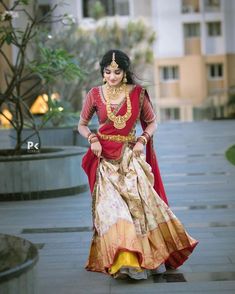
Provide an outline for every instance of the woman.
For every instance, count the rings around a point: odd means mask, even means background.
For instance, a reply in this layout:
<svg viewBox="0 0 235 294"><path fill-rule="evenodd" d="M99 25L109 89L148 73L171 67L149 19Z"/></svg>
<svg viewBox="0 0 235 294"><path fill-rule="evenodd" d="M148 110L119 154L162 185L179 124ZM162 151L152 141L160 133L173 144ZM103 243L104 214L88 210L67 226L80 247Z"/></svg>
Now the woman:
<svg viewBox="0 0 235 294"><path fill-rule="evenodd" d="M156 128L156 118L147 91L139 85L134 82L130 67L130 58L120 50L110 50L103 57L100 63L101 73L103 77L104 85L92 88L88 93L82 108L78 129L81 135L87 138L90 146L82 161L82 166L88 177L93 201L93 221L94 231L88 260L86 266L87 270L106 273L115 278L130 277L136 279L146 279L151 273L165 272L165 265L175 269L183 264L198 243L195 239L189 236L180 222L168 207L168 203L153 147L153 134ZM97 133L91 133L87 125L95 111L99 121L99 127ZM143 134L136 139L135 132L135 126L139 119L143 129ZM146 146L146 155L143 153Z"/></svg>

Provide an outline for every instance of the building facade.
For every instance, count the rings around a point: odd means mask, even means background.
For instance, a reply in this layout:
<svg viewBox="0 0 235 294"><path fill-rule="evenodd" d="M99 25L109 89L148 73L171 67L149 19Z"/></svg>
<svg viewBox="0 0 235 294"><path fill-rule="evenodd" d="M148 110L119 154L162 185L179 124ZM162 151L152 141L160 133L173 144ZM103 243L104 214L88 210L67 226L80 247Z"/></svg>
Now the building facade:
<svg viewBox="0 0 235 294"><path fill-rule="evenodd" d="M226 115L227 108L226 105L230 91L235 85L235 32L233 29L235 26L235 1L231 0L157 0L152 2L152 21L157 33L157 40L155 48L155 60L157 107L158 115L161 121L172 119L176 120L189 121L206 118L219 117Z"/></svg>
<svg viewBox="0 0 235 294"><path fill-rule="evenodd" d="M157 40L154 49L155 56L154 71L154 85L151 89L151 93L154 93L154 103L156 107L158 119L162 121L171 120L191 121L200 119L226 116L228 111L226 106L229 94L235 86L235 29L235 0L229 0L115 0L101 0L107 15L119 15L130 18L145 17L153 26L157 36ZM73 0L75 7L70 6L71 12L78 11L76 16L78 20L89 18L89 5L95 0Z"/></svg>
<svg viewBox="0 0 235 294"><path fill-rule="evenodd" d="M100 0L105 10L105 14L109 16L120 15L119 20L133 19L137 17L144 17L153 27L156 32L157 39L154 48L155 61L152 67L148 69L149 75L154 77L150 91L157 112L157 116L160 121L171 120L191 121L200 119L226 116L228 112L226 105L231 92L235 86L235 1L231 0ZM62 14L67 13L73 15L78 24L91 19L91 8L96 0L70 0L68 5L58 7L57 13ZM46 13L49 7L61 1L57 0L39 0L41 14ZM15 54L13 49L13 59Z"/></svg>

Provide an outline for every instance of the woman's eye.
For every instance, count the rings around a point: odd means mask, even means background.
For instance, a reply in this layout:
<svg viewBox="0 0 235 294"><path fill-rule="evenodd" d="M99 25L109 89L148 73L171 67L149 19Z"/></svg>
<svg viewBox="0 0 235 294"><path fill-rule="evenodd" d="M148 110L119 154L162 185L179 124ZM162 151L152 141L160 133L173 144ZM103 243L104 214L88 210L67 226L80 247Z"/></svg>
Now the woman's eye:
<svg viewBox="0 0 235 294"><path fill-rule="evenodd" d="M115 72L116 75L118 75L122 72L117 71L119 72Z"/></svg>

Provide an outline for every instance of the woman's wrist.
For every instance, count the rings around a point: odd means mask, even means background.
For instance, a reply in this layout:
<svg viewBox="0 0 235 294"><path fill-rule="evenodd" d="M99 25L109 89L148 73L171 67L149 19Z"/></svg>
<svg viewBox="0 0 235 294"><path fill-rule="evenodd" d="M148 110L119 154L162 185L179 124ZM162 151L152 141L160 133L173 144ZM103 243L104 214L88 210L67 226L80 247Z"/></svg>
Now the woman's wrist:
<svg viewBox="0 0 235 294"><path fill-rule="evenodd" d="M98 142L99 142L99 140L97 136L95 137L94 137L90 140L90 144L92 144Z"/></svg>
<svg viewBox="0 0 235 294"><path fill-rule="evenodd" d="M142 135L143 136L146 138L147 142L151 139L151 138L150 134L146 131L144 131Z"/></svg>
<svg viewBox="0 0 235 294"><path fill-rule="evenodd" d="M90 132L89 134L88 132L87 139L90 144L91 144L95 137L98 141L97 135L94 133Z"/></svg>
<svg viewBox="0 0 235 294"><path fill-rule="evenodd" d="M146 140L145 136L142 135L137 138L137 142L142 143L144 145L148 144L147 143L147 138Z"/></svg>
<svg viewBox="0 0 235 294"><path fill-rule="evenodd" d="M139 142L143 144L144 145L146 145L151 138L150 134L146 131L144 131L141 136L140 135L137 139L137 142Z"/></svg>

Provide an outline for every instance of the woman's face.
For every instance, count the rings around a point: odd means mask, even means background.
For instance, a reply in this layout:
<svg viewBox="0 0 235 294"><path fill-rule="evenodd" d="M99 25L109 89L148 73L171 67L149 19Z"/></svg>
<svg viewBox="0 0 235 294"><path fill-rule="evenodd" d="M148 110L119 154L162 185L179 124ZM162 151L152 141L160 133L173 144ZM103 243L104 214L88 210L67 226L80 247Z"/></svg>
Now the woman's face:
<svg viewBox="0 0 235 294"><path fill-rule="evenodd" d="M109 66L108 66L104 68L104 77L109 85L112 86L118 86L122 81L124 75L124 71L123 70L118 68L119 69L113 69Z"/></svg>

